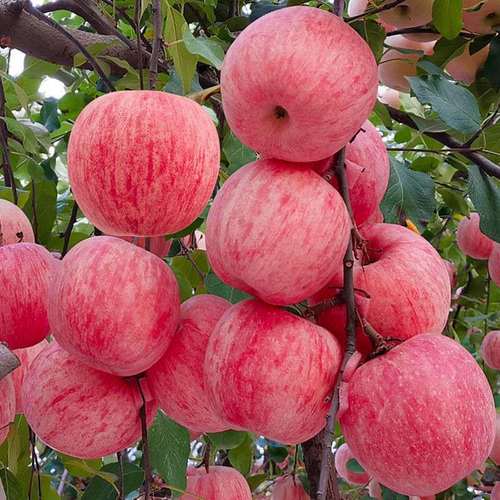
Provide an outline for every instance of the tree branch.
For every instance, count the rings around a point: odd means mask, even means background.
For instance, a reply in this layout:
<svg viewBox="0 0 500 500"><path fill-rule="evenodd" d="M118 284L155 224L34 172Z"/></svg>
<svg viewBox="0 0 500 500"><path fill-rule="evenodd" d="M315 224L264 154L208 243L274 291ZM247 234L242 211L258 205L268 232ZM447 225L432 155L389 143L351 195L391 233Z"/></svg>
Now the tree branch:
<svg viewBox="0 0 500 500"><path fill-rule="evenodd" d="M152 50L149 69L150 70L149 81L149 87L152 91L155 89L158 70L158 63L162 42L162 28L163 22L161 10L161 0L153 0L152 8L154 35Z"/></svg>
<svg viewBox="0 0 500 500"><path fill-rule="evenodd" d="M2 78L0 76L0 145L2 149L2 163L4 175L4 182L6 187L11 187L14 202L17 206L18 201L18 197L16 185L11 163L10 164L10 159L8 143L8 131L6 122L2 119L6 117L5 102L5 95Z"/></svg>
<svg viewBox="0 0 500 500"><path fill-rule="evenodd" d="M140 90L144 89L143 63L142 50L141 39L140 34L141 36L140 21L141 10L142 0L135 0L134 19L137 46L139 50L138 57L138 66L140 85Z"/></svg>
<svg viewBox="0 0 500 500"><path fill-rule="evenodd" d="M64 234L64 240L61 255L63 257L65 256L69 248L70 239L73 228L76 221L77 220L78 208L76 201L74 201L71 213L69 222Z"/></svg>

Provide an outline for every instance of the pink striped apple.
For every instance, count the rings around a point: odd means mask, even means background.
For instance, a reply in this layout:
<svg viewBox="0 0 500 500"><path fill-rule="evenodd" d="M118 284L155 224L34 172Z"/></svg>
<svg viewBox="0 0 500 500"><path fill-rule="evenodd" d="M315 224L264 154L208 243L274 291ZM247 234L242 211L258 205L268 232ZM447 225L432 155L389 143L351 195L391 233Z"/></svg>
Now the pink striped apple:
<svg viewBox="0 0 500 500"><path fill-rule="evenodd" d="M432 12L433 0L407 0L394 7L386 10L379 13L379 17L385 22L397 28L405 28L421 26L431 22L432 20Z"/></svg>
<svg viewBox="0 0 500 500"><path fill-rule="evenodd" d="M228 301L220 297L209 295L198 295L189 299L181 305L180 324L165 354L147 373L148 380L151 388L163 411L174 420L185 427L203 432L218 432L226 430L230 427L214 410L211 405L204 384L203 367L208 341L213 330L218 321L231 305Z"/></svg>
<svg viewBox="0 0 500 500"><path fill-rule="evenodd" d="M256 300L246 300L231 307L219 321L209 339L204 366L205 382L208 393L221 417L236 429L245 429L286 444L294 444L302 442L317 434L324 426L327 412L330 406L330 396L340 365L342 357L338 343L326 330L293 314Z"/></svg>
<svg viewBox="0 0 500 500"><path fill-rule="evenodd" d="M466 29L474 33L485 34L495 32L500 26L500 0L487 0L483 2L479 2L476 0L464 0L463 24ZM483 3L479 9L475 9L480 3Z"/></svg>
<svg viewBox="0 0 500 500"><path fill-rule="evenodd" d="M5 245L22 242L33 242L35 241L32 227L30 221L21 209L14 204L6 200L0 199L0 246Z"/></svg>
<svg viewBox="0 0 500 500"><path fill-rule="evenodd" d="M49 314L52 333L61 346L85 363L93 367L116 375L129 376L145 371L158 361L168 347L178 325L179 311L179 290L174 274L162 260L148 252L117 238L105 236L99 236L82 241L65 256L52 284L49 296Z"/></svg>
<svg viewBox="0 0 500 500"><path fill-rule="evenodd" d="M254 295L271 304L282 305L300 302L320 289L334 276L341 272L343 258L349 237L350 221L343 201L338 192L310 168L277 160L267 159L254 162L242 168L229 178L217 195L208 216L206 238L207 252L210 263L215 273L226 283Z"/></svg>
<svg viewBox="0 0 500 500"><path fill-rule="evenodd" d="M489 457L495 464L500 465L500 414L497 413L496 418L496 423L495 438L493 446L491 451L489 455Z"/></svg>
<svg viewBox="0 0 500 500"><path fill-rule="evenodd" d="M280 476L275 482L273 487L271 500L310 500L310 496L306 492L299 478L289 475L286 476Z"/></svg>
<svg viewBox="0 0 500 500"><path fill-rule="evenodd" d="M243 143L267 157L299 162L316 161L330 156L342 148L352 137L368 117L375 103L377 88L376 63L369 46L349 25L327 11L303 6L294 6L269 13L251 24L239 35L226 54L221 74L222 98L225 115L232 130Z"/></svg>
<svg viewBox="0 0 500 500"><path fill-rule="evenodd" d="M14 422L15 415L16 399L14 385L10 375L0 380L0 392L1 396L0 403L0 444L6 439L9 432L10 423Z"/></svg>
<svg viewBox="0 0 500 500"><path fill-rule="evenodd" d="M379 101L392 107L396 109L399 109L401 105L401 99L400 92L391 88L383 86L379 86L378 91L378 97Z"/></svg>
<svg viewBox="0 0 500 500"><path fill-rule="evenodd" d="M192 467L188 468L186 493L180 497L180 500L192 500L195 498L201 498L204 500L252 500L251 492L247 482L243 475L234 468L222 466L210 466L208 474L204 467L196 468Z"/></svg>
<svg viewBox="0 0 500 500"><path fill-rule="evenodd" d="M22 403L27 421L37 435L45 444L58 451L75 457L87 459L97 458L114 453L134 444L141 436L141 428L139 412L143 402L135 380L121 378L89 367L61 348L56 342L51 342L36 358L30 366L25 376L22 392ZM144 385L148 423L152 422L157 410L157 405Z"/></svg>
<svg viewBox="0 0 500 500"><path fill-rule="evenodd" d="M487 260L493 249L493 241L481 232L480 225L480 217L478 213L471 213L469 217L463 218L458 225L456 237L458 246L465 255L478 259Z"/></svg>
<svg viewBox="0 0 500 500"><path fill-rule="evenodd" d="M387 353L369 361L357 369L341 391L343 395L339 419L345 439L357 460L373 478L396 492L407 495L427 496L443 491L481 466L488 456L494 440L496 412L491 390L485 375L468 351L448 337L422 333L408 340Z"/></svg>
<svg viewBox="0 0 500 500"><path fill-rule="evenodd" d="M47 307L50 276L60 264L44 247L31 243L17 243L0 247L0 342L4 342L12 349L18 349L32 346L42 341L49 333L49 324L47 316Z"/></svg>
<svg viewBox="0 0 500 500"><path fill-rule="evenodd" d="M495 242L491 253L488 260L488 271L491 279L496 285L500 287L500 244Z"/></svg>
<svg viewBox="0 0 500 500"><path fill-rule="evenodd" d="M480 352L483 359L487 366L491 368L496 370L500 370L500 330L495 330L489 332L484 338L481 344Z"/></svg>
<svg viewBox="0 0 500 500"><path fill-rule="evenodd" d="M370 480L370 476L365 472L354 472L348 469L348 462L355 458L348 445L345 443L339 447L335 453L335 466L338 473L343 479L352 484L359 485L366 485Z"/></svg>
<svg viewBox="0 0 500 500"><path fill-rule="evenodd" d="M73 193L78 204L90 221L105 233L112 235L158 236L175 232L189 225L205 208L217 180L219 165L219 143L217 131L208 114L195 102L184 97L157 91L122 91L104 95L93 101L82 111L73 127L68 147L68 173Z"/></svg>
<svg viewBox="0 0 500 500"><path fill-rule="evenodd" d="M149 247L149 251L155 255L161 258L167 257L172 244L172 240L166 240L164 236L159 236L150 238ZM146 238L141 237L127 236L119 236L119 238L124 240L137 246L141 248L146 249Z"/></svg>

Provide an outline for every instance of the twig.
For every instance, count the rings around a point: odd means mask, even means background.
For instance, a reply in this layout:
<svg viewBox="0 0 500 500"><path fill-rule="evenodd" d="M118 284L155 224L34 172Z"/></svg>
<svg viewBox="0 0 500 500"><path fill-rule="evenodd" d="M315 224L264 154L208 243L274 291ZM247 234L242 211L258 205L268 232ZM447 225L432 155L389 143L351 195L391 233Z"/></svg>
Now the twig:
<svg viewBox="0 0 500 500"><path fill-rule="evenodd" d="M152 474L149 456L148 431L147 428L147 419L146 402L140 381L141 376L136 376L135 378L142 402L140 410L140 414L142 438L143 445L142 449L143 455L142 461L145 475L144 488L144 500L150 500L150 494Z"/></svg>
<svg viewBox="0 0 500 500"><path fill-rule="evenodd" d="M18 200L18 195L9 154L8 139L8 132L7 125L4 119L6 117L5 100L5 95L2 78L0 76L0 144L2 148L2 161L4 176L4 180L5 186L11 188L14 202L17 206Z"/></svg>
<svg viewBox="0 0 500 500"><path fill-rule="evenodd" d="M119 465L120 472L119 485L119 500L125 500L125 483L124 460L124 455L126 452L126 450L121 451L117 452L117 458Z"/></svg>
<svg viewBox="0 0 500 500"><path fill-rule="evenodd" d="M135 29L136 35L136 39L138 54L138 67L140 83L140 89L143 90L144 88L143 64L143 60L141 38L140 20L142 1L140 0L135 0L134 19Z"/></svg>
<svg viewBox="0 0 500 500"><path fill-rule="evenodd" d="M484 150L481 148L470 148L464 145L463 147L449 148L442 149L438 150L433 149L421 148L387 147L386 149L389 151L414 152L416 152L442 154L457 152L480 152Z"/></svg>
<svg viewBox="0 0 500 500"><path fill-rule="evenodd" d="M163 22L161 11L161 0L153 0L152 7L154 37L153 41L152 52L150 59L150 64L149 87L152 91L155 88L158 71L158 63L162 41L162 20Z"/></svg>
<svg viewBox="0 0 500 500"><path fill-rule="evenodd" d="M463 145L463 147L468 147L474 143L476 139L478 139L483 132L487 128L494 123L495 119L497 115L500 110L500 104L498 104L496 108L492 114L486 119L478 131L469 138Z"/></svg>
<svg viewBox="0 0 500 500"><path fill-rule="evenodd" d="M406 34L434 34L439 35L439 31L434 28L427 26L418 26L414 27L410 27L393 30L386 33L386 37L397 35ZM463 31L458 35L463 38L474 38L474 34L467 32Z"/></svg>
<svg viewBox="0 0 500 500"><path fill-rule="evenodd" d="M491 279L489 275L489 273L487 277L486 290L486 301L485 310L484 315L485 313L484 326L484 334L486 335L488 332L488 319L490 303L490 291Z"/></svg>
<svg viewBox="0 0 500 500"><path fill-rule="evenodd" d="M41 482L40 471L40 466L36 452L36 436L31 427L28 427L29 431L29 438L31 446L32 463L31 464L31 472L29 484L29 499L31 500L32 496L32 489L33 477L36 470L37 477L38 495L38 500L42 500Z"/></svg>
<svg viewBox="0 0 500 500"><path fill-rule="evenodd" d="M50 17L46 16L29 2L25 3L25 5L27 12L56 30L62 34L74 44L86 58L88 62L100 77L110 92L116 89L115 88L101 67L83 44L79 41L67 30L61 25L56 22Z"/></svg>
<svg viewBox="0 0 500 500"><path fill-rule="evenodd" d="M182 250L181 255L184 255L189 261L198 274L202 280L203 282L205 279L205 275L201 270L192 257L191 257L189 249L186 246L182 241L180 238L179 240L178 240Z"/></svg>
<svg viewBox="0 0 500 500"><path fill-rule="evenodd" d="M393 8L406 1L407 0L395 0L375 8L370 9L361 14L354 16L345 18L345 20L350 23L351 22L358 19L376 14Z"/></svg>
<svg viewBox="0 0 500 500"><path fill-rule="evenodd" d="M63 257L65 256L69 248L70 239L73 228L76 221L77 220L78 208L76 201L74 201L68 225L65 231L64 236L64 240L61 255Z"/></svg>

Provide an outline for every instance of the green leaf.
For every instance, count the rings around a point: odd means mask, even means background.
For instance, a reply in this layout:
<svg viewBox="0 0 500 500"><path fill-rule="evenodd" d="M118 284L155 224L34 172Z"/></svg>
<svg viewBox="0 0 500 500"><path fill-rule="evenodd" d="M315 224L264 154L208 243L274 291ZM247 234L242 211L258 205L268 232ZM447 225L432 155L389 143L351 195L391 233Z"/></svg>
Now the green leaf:
<svg viewBox="0 0 500 500"><path fill-rule="evenodd" d="M99 42L91 44L85 47L90 54L95 58L100 54L106 49L110 48L114 45L117 45L118 43L114 41L109 42ZM79 51L73 58L74 65L77 67L83 65L87 62L87 57Z"/></svg>
<svg viewBox="0 0 500 500"><path fill-rule="evenodd" d="M20 105L29 113L29 106L30 100L27 94L23 88L19 85L16 82L12 77L3 71L0 71L0 76L8 81L14 90L15 93Z"/></svg>
<svg viewBox="0 0 500 500"><path fill-rule="evenodd" d="M180 296L181 302L183 302L189 298L193 295L193 287L190 282L188 278L184 275L184 271L181 269L176 269L172 268L177 280L179 286Z"/></svg>
<svg viewBox="0 0 500 500"><path fill-rule="evenodd" d="M432 7L433 23L434 25L445 38L449 39L453 39L459 35L463 24L462 18L463 0L435 0Z"/></svg>
<svg viewBox="0 0 500 500"><path fill-rule="evenodd" d="M223 140L222 147L223 152L228 162L228 169L231 174L243 166L255 160L257 155L251 150L240 142L238 138L230 131L228 131Z"/></svg>
<svg viewBox="0 0 500 500"><path fill-rule="evenodd" d="M196 288L203 283L203 278L200 274L206 275L209 270L209 266L206 254L206 252L201 250L195 250L190 252L189 259L186 255L181 255L173 257L171 266L174 271L179 272L189 281L193 288Z"/></svg>
<svg viewBox="0 0 500 500"><path fill-rule="evenodd" d="M483 69L483 74L489 81L494 88L498 90L500 87L500 70L499 72L500 64L500 39L497 35L491 42L489 51L488 56Z"/></svg>
<svg viewBox="0 0 500 500"><path fill-rule="evenodd" d="M210 272L205 279L205 283L208 293L216 295L224 298L230 302L234 304L243 300L250 298L251 296L244 292L235 288L229 286L222 282L214 273Z"/></svg>
<svg viewBox="0 0 500 500"><path fill-rule="evenodd" d="M500 224L498 224L498 216L500 213L500 190L498 181L487 175L475 165L469 166L469 193L474 206L480 215L480 228L483 233L497 242L500 242Z"/></svg>
<svg viewBox="0 0 500 500"><path fill-rule="evenodd" d="M221 69L224 56L224 49L216 40L204 37L195 38L187 25L186 24L183 34L183 39L186 49L192 54L201 56L206 61L217 69Z"/></svg>
<svg viewBox="0 0 500 500"><path fill-rule="evenodd" d="M89 478L94 476L98 473L102 466L102 459L89 460L85 460L58 453L58 456L61 461L70 474L76 477L85 478ZM110 479L112 481L115 479L111 476Z"/></svg>
<svg viewBox="0 0 500 500"><path fill-rule="evenodd" d="M268 448L270 458L276 463L280 463L282 462L287 458L288 454L288 450L287 448L283 446L279 446L269 445Z"/></svg>
<svg viewBox="0 0 500 500"><path fill-rule="evenodd" d="M444 187L439 187L438 191L441 195L446 206L454 211L463 215L467 215L469 212L469 208L467 203L462 192Z"/></svg>
<svg viewBox="0 0 500 500"><path fill-rule="evenodd" d="M382 490L382 496L383 500L408 500L409 497L395 492L386 487L382 485L380 485Z"/></svg>
<svg viewBox="0 0 500 500"><path fill-rule="evenodd" d="M40 111L40 118L41 122L46 128L50 132L57 130L60 126L60 122L58 116L58 103L57 99L53 98L47 98L49 99L44 99L42 107Z"/></svg>
<svg viewBox="0 0 500 500"><path fill-rule="evenodd" d="M6 496L6 500L26 500L27 496L23 494L23 490L19 482L13 474L7 469L4 467L0 469L0 480L2 483L4 491Z"/></svg>
<svg viewBox="0 0 500 500"><path fill-rule="evenodd" d="M248 433L244 431L239 431L229 430L224 432L212 433L207 433L206 436L210 441L214 449L218 450L220 449L229 450L237 447L244 443L247 437Z"/></svg>
<svg viewBox="0 0 500 500"><path fill-rule="evenodd" d="M429 172L433 170L438 167L441 163L440 159L430 156L424 156L417 158L412 162L411 169L416 171L423 172Z"/></svg>
<svg viewBox="0 0 500 500"><path fill-rule="evenodd" d="M347 462L347 469L352 472L361 474L365 472L363 468L356 459L352 458Z"/></svg>
<svg viewBox="0 0 500 500"><path fill-rule="evenodd" d="M267 479L267 475L263 473L259 474L257 474L250 476L246 478L250 488L252 492L261 484Z"/></svg>
<svg viewBox="0 0 500 500"><path fill-rule="evenodd" d="M23 189L17 188L18 204L21 208L25 205L29 198L29 191ZM8 200L8 201L14 202L12 190L10 187L0 186L0 199Z"/></svg>
<svg viewBox="0 0 500 500"><path fill-rule="evenodd" d="M467 43L466 39L459 37L449 40L442 38L435 43L432 56L425 56L423 60L429 60L438 66L443 67L452 59L462 54Z"/></svg>
<svg viewBox="0 0 500 500"><path fill-rule="evenodd" d="M384 214L386 222L399 223L401 219L408 218L411 220L421 229L423 228L423 223L430 220L435 210L434 183L431 177L424 173L420 172L415 172L409 169L406 164L402 163L391 157L391 170L388 188L381 204L381 209Z"/></svg>
<svg viewBox="0 0 500 500"><path fill-rule="evenodd" d="M168 418L164 413L160 411L149 431L149 436L150 456L152 465L167 484L172 486L181 490L185 490L186 486L186 473L187 463L190 451L190 439L188 430Z"/></svg>
<svg viewBox="0 0 500 500"><path fill-rule="evenodd" d="M7 441L8 441L8 461L9 469L21 482L29 477L30 471L31 455L31 451L28 426L25 417L21 415L17 415L14 422L11 426ZM27 493L28 488L27 484L25 489Z"/></svg>
<svg viewBox="0 0 500 500"><path fill-rule="evenodd" d="M384 49L384 42L386 34L384 28L377 22L371 19L356 21L351 24L351 27L355 29L366 41L370 47L377 61L379 61L382 56Z"/></svg>
<svg viewBox="0 0 500 500"><path fill-rule="evenodd" d="M249 474L251 467L253 459L253 441L250 435L247 433L245 439L238 447L230 449L228 453L228 457L232 465L238 470L245 476Z"/></svg>
<svg viewBox="0 0 500 500"><path fill-rule="evenodd" d="M377 100L374 108L373 111L378 117L386 128L391 129L393 128L393 124L392 119L387 109L386 105L381 102Z"/></svg>
<svg viewBox="0 0 500 500"><path fill-rule="evenodd" d="M408 78L412 89L418 100L423 104L429 104L432 108L447 125L456 130L465 134L472 134L481 128L481 117L476 99L470 91L463 87L453 83L444 78L437 75L426 75L421 77L412 77Z"/></svg>
<svg viewBox="0 0 500 500"><path fill-rule="evenodd" d="M53 486L52 487L53 476L45 474L40 474L40 485L41 495L39 495L38 485L38 481L37 477L35 473L31 487L31 496L29 496L29 500L60 500L61 497L59 496Z"/></svg>

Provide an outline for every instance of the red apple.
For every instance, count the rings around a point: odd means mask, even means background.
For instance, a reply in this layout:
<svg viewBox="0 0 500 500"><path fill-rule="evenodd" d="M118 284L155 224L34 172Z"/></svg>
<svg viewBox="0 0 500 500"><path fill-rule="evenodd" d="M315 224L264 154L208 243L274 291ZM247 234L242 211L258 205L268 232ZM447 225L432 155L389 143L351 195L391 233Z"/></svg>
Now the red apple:
<svg viewBox="0 0 500 500"><path fill-rule="evenodd" d="M500 244L495 242L491 253L488 260L488 269L491 280L498 286L500 287Z"/></svg>
<svg viewBox="0 0 500 500"><path fill-rule="evenodd" d="M159 236L150 238L149 249L148 251L161 258L167 257L172 244L172 240L166 240L164 236ZM146 238L133 236L119 236L119 238L124 240L137 246L141 248L146 249Z"/></svg>
<svg viewBox="0 0 500 500"><path fill-rule="evenodd" d="M196 468L192 467L188 468L187 475L187 484L186 493L180 497L180 500L191 500L198 498L205 500L252 500L251 492L247 482L243 475L234 468L222 466L210 466L208 474L204 467Z"/></svg>
<svg viewBox="0 0 500 500"><path fill-rule="evenodd" d="M489 458L498 465L500 465L500 414L497 413L496 418L496 425L495 438L494 442L493 447L490 453Z"/></svg>
<svg viewBox="0 0 500 500"><path fill-rule="evenodd" d="M290 475L277 477L273 487L271 500L310 500L310 496L306 492L300 480Z"/></svg>
<svg viewBox="0 0 500 500"><path fill-rule="evenodd" d="M469 52L469 44L464 50L464 52L450 61L446 66L446 70L455 80L464 82L468 85L472 84L475 80L480 67L482 67L486 61L489 51L489 46L487 46L472 55Z"/></svg>
<svg viewBox="0 0 500 500"><path fill-rule="evenodd" d="M348 445L345 443L339 447L335 453L335 466L337 471L340 476L348 482L352 484L361 485L366 485L370 480L370 476L365 472L362 473L358 472L354 472L348 469L348 463L351 459L355 459Z"/></svg>
<svg viewBox="0 0 500 500"><path fill-rule="evenodd" d="M425 25L432 21L432 12L433 0L407 0L402 3L390 9L380 12L379 17L385 22L397 28L404 28L415 27Z"/></svg>
<svg viewBox="0 0 500 500"><path fill-rule="evenodd" d="M59 262L42 246L31 243L17 243L0 247L0 342L6 342L11 350L32 346L42 341L49 334L49 324L47 316L48 289L51 275L58 266Z"/></svg>
<svg viewBox="0 0 500 500"><path fill-rule="evenodd" d="M5 245L22 242L33 242L35 241L32 227L30 221L19 207L12 203L6 200L0 199L0 246Z"/></svg>
<svg viewBox="0 0 500 500"><path fill-rule="evenodd" d="M329 399L342 358L338 342L324 329L293 314L256 300L246 300L231 307L219 321L210 338L206 354L204 368L206 388L219 414L235 429L245 429L285 444L296 444L311 438L323 428L330 403Z"/></svg>
<svg viewBox="0 0 500 500"><path fill-rule="evenodd" d="M121 378L89 367L61 348L56 342L52 342L35 358L25 375L22 392L22 402L26 418L33 430L42 441L53 449L72 456L85 459L92 459L112 454L134 444L141 436L141 427L139 413L142 400L135 380ZM157 403L152 400L145 385L144 390L147 406L148 421L152 422L157 410Z"/></svg>
<svg viewBox="0 0 500 500"><path fill-rule="evenodd" d="M227 52L221 74L222 97L225 115L232 130L243 143L267 157L299 162L316 161L332 155L348 142L368 117L375 103L377 88L376 63L369 46L349 25L327 11L303 6L296 6L275 11L260 18L251 24L240 34Z"/></svg>
<svg viewBox="0 0 500 500"><path fill-rule="evenodd" d="M159 402L161 409L171 418L185 427L203 432L219 432L230 428L212 408L204 386L203 365L208 342L211 334L216 324L231 304L223 298L211 295L199 295L190 298L181 305L180 325L175 334L173 339L164 355L147 373L150 386Z"/></svg>
<svg viewBox="0 0 500 500"><path fill-rule="evenodd" d="M6 439L9 432L9 425L13 422L15 417L16 399L14 385L11 376L8 376L0 380L0 392L1 396L0 403L0 444Z"/></svg>
<svg viewBox="0 0 500 500"><path fill-rule="evenodd" d="M481 356L486 364L486 365L495 370L500 370L500 330L495 330L489 332L484 338L481 344L481 350L480 348Z"/></svg>
<svg viewBox="0 0 500 500"><path fill-rule="evenodd" d="M217 180L219 165L219 143L217 131L209 116L197 103L184 97L157 91L124 91L107 94L91 102L80 114L73 127L68 147L68 172L73 194L83 212L93 224L107 234L120 235L158 236L175 232L189 225L205 208Z"/></svg>
<svg viewBox="0 0 500 500"><path fill-rule="evenodd" d="M208 216L206 238L208 258L215 273L226 283L254 295L271 304L282 305L300 302L319 290L335 275L341 272L343 258L348 241L350 228L349 216L339 193L315 172L303 165L290 164L280 160L267 159L254 162L242 168L229 178L217 195Z"/></svg>
<svg viewBox="0 0 500 500"><path fill-rule="evenodd" d="M42 342L28 348L18 349L14 351L20 362L21 363L19 367L13 371L11 376L14 384L16 400L16 414L23 414L21 395L24 378L27 371L32 362L36 357L48 344L47 340L43 340Z"/></svg>
<svg viewBox="0 0 500 500"><path fill-rule="evenodd" d="M386 354L369 361L356 370L341 391L343 395L342 409L339 418L346 441L361 465L375 479L396 492L407 495L431 495L443 491L482 465L490 452L494 437L496 412L489 383L473 357L459 344L447 337L424 334L411 338Z"/></svg>
<svg viewBox="0 0 500 500"><path fill-rule="evenodd" d="M492 33L500 28L500 0L487 0L483 2L478 2L478 0L464 0L463 24L466 29L472 32L482 34ZM483 4L480 9L477 10L473 8L481 3Z"/></svg>
<svg viewBox="0 0 500 500"><path fill-rule="evenodd" d="M52 284L49 296L49 314L52 333L61 346L85 363L98 369L121 376L130 376L147 370L164 354L177 328L179 315L179 291L175 276L168 266L156 256L120 239L106 236L99 236L82 241L65 256Z"/></svg>
<svg viewBox="0 0 500 500"><path fill-rule="evenodd" d="M469 217L463 218L458 225L456 237L458 246L465 255L478 259L488 259L493 249L493 241L482 233L480 229L480 217L478 213L471 213Z"/></svg>
<svg viewBox="0 0 500 500"><path fill-rule="evenodd" d="M396 109L399 109L401 105L401 101L400 92L391 88L383 86L379 86L378 91L378 98L381 102L390 106Z"/></svg>

